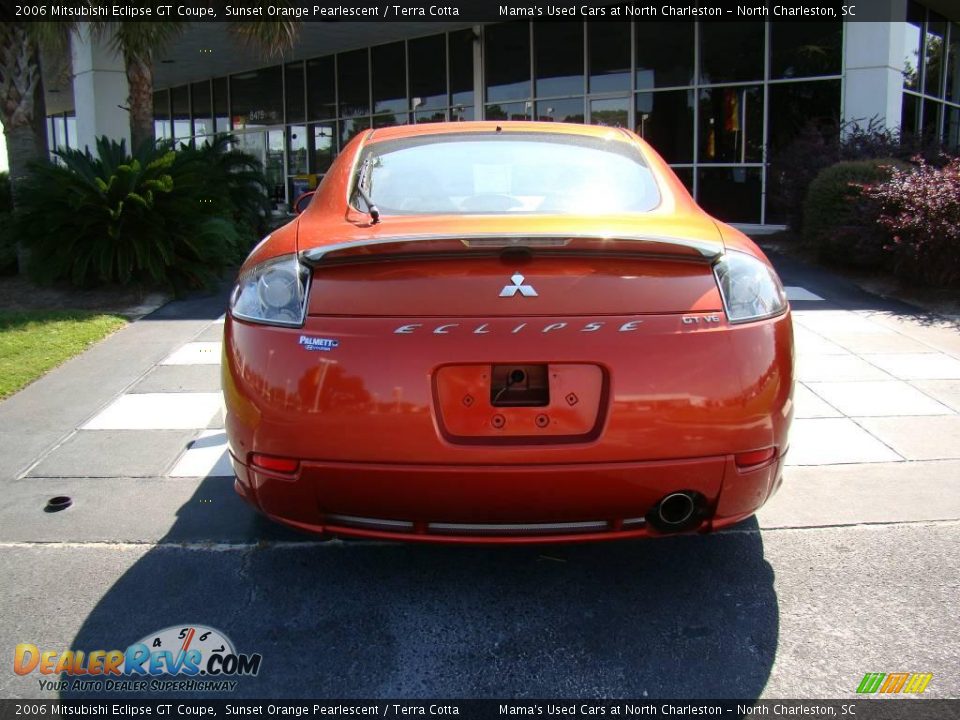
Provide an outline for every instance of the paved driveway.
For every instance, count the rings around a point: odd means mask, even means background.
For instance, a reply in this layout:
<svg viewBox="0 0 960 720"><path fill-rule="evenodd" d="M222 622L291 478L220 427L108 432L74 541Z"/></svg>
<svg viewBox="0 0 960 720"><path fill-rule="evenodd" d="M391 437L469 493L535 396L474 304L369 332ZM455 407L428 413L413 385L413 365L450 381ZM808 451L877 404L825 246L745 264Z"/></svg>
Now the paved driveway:
<svg viewBox="0 0 960 720"><path fill-rule="evenodd" d="M849 697L865 672L934 672L927 695L947 698L960 694L960 654L955 643L960 541L960 332L950 323L865 294L830 274L775 257L793 302L798 354L796 416L784 488L756 518L720 535L612 545L513 549L409 547L383 543L319 543L265 523L232 494L220 413L219 374L222 297L174 303L122 331L0 405L0 573L0 653L23 641L49 648L119 649L160 628L193 622L220 628L244 651L264 654L264 670L237 689L240 696L390 696ZM0 672L0 696L52 696L33 678ZM41 512L47 497L71 495L74 506L56 515Z"/></svg>

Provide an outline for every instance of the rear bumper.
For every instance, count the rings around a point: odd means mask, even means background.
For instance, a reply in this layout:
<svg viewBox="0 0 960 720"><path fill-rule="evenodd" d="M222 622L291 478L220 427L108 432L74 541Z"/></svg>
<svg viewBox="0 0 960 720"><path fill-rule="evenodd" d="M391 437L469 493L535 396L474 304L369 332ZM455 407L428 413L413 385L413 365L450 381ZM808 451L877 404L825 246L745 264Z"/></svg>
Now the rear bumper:
<svg viewBox="0 0 960 720"><path fill-rule="evenodd" d="M450 466L304 462L293 477L255 469L233 458L238 493L270 518L297 529L318 534L439 543L525 543L580 542L663 535L647 519L661 498L674 492L693 492L704 499L692 531L707 532L725 527L752 515L776 489L782 467L782 457L755 468L739 469L731 456L654 462L537 466Z"/></svg>

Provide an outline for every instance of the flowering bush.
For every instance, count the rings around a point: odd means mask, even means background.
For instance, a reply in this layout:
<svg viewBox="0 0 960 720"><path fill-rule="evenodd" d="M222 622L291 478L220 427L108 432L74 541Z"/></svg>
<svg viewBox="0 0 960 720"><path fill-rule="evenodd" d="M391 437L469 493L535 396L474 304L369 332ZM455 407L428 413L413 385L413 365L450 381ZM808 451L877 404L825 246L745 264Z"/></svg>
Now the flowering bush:
<svg viewBox="0 0 960 720"><path fill-rule="evenodd" d="M911 282L938 285L960 285L960 158L951 158L941 167L934 167L919 157L915 159L917 166L909 170L893 167L888 181L862 186L863 195L876 202L879 210L877 222L889 232L890 238L884 248L893 260L893 267L898 276Z"/></svg>

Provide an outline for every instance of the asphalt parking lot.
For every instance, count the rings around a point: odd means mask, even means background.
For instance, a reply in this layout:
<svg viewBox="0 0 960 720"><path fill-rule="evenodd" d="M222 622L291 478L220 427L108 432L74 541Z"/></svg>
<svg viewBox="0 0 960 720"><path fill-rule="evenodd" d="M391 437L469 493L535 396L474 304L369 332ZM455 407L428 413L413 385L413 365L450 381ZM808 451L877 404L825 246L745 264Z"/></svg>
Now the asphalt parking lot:
<svg viewBox="0 0 960 720"><path fill-rule="evenodd" d="M222 296L171 302L0 404L0 652L29 641L43 649L120 649L163 627L197 622L225 631L238 649L265 657L260 675L240 681L234 697L628 697L851 698L865 672L932 672L926 697L960 697L960 650L956 642L960 576L960 318L939 318L866 293L827 272L774 256L792 300L797 344L796 414L784 486L758 517L717 535L585 546L505 548L447 548L359 542L316 542L265 523L233 494L218 397ZM0 672L1 697L58 697L36 678ZM75 504L61 513L42 512L48 497L68 494Z"/></svg>

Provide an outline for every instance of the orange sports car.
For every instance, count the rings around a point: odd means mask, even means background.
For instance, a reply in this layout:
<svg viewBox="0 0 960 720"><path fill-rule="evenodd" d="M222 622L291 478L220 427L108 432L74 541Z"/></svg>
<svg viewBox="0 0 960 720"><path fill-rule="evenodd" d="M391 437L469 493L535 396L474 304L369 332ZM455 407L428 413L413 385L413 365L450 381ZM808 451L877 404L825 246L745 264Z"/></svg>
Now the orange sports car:
<svg viewBox="0 0 960 720"><path fill-rule="evenodd" d="M394 127L363 132L346 146L301 214L257 245L241 269L225 323L223 375L227 433L238 493L270 518L302 530L331 535L436 542L531 542L617 539L722 528L752 515L779 486L792 412L794 354L791 317L781 282L763 253L743 234L703 213L664 161L643 140L623 129L557 123L467 122Z"/></svg>

